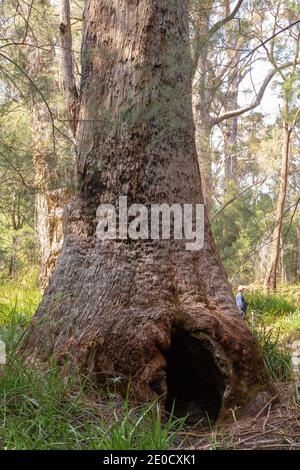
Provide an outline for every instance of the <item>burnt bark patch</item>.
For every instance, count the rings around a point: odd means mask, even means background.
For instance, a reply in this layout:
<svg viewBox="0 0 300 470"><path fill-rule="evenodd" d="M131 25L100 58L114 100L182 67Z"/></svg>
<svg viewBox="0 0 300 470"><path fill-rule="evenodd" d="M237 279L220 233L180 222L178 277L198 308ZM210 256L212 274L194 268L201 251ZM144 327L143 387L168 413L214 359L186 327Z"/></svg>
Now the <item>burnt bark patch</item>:
<svg viewBox="0 0 300 470"><path fill-rule="evenodd" d="M183 330L177 329L172 332L170 348L165 352L165 356L167 364L166 369L166 381L168 390L166 404L166 410L173 413L177 417L181 417L188 416L187 420L188 424L194 424L198 423L204 425L215 422L218 418L222 405L223 395L226 387L225 378L219 369L212 352L204 342L199 339L192 336Z"/></svg>

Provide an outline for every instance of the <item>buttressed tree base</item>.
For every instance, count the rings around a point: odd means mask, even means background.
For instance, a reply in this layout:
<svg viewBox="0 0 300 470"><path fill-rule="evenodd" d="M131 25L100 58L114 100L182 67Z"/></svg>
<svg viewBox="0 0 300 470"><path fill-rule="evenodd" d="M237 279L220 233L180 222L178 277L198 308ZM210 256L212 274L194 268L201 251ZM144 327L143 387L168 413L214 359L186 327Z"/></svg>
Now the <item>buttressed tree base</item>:
<svg viewBox="0 0 300 470"><path fill-rule="evenodd" d="M57 267L21 347L28 359L44 361L54 356L62 364L68 362L89 373L101 385L114 374L121 377L121 390L125 393L129 384L131 394L136 400L145 401L161 396L169 409L175 400L178 414L192 404L201 405L213 420L234 405L242 406L254 398L258 390L272 391L272 385L258 346L236 309L230 286L213 241L209 221L205 215L205 242L201 251L186 251L185 240L99 240L96 235L96 208L102 203L118 204L119 196L128 196L128 204L198 204L203 202L194 138L191 102L191 76L188 28L188 2L180 0L90 0L85 2L79 120L77 132L77 169L78 187L76 196L67 207L65 217L65 239Z"/></svg>

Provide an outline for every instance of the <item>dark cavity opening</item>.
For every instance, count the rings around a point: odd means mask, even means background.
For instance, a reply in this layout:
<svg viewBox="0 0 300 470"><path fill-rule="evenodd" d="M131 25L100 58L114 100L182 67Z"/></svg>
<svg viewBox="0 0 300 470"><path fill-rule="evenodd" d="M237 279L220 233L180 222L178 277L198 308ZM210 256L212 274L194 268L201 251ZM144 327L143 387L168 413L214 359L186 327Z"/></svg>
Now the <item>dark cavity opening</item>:
<svg viewBox="0 0 300 470"><path fill-rule="evenodd" d="M212 352L209 349L209 344L206 340L198 339L181 330L177 330L172 333L170 348L166 351L165 355L167 363L166 372L166 377L168 392L166 403L166 410L173 413L176 417L183 417L188 415L187 424L194 424L198 423L205 426L216 421L218 417L222 404L222 399L225 388L225 382L224 378L215 362Z"/></svg>

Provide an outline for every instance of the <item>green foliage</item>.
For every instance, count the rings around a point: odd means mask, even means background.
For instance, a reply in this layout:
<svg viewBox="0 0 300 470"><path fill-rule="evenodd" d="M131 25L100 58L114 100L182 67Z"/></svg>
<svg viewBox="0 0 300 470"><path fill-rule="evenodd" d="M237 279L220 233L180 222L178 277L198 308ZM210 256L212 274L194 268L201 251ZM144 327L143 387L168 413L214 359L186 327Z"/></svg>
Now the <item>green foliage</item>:
<svg viewBox="0 0 300 470"><path fill-rule="evenodd" d="M37 287L37 273L33 272L18 283L6 280L1 289L1 312L5 312L2 322L7 324L0 326L0 338L5 341L8 348L8 364L0 374L0 449L90 449L105 450L150 449L157 450L168 449L178 444L185 420L163 415L157 402L142 406L136 406L121 400L113 386L113 380L110 394L105 396L86 378L74 371L66 379L54 363L43 369L32 366L25 366L16 355L16 349L24 332L24 327L33 313L42 294ZM259 291L249 296L250 306L255 313L255 327L253 331L258 340L263 352L265 360L274 380L286 381L291 378L290 359L290 352L283 347L281 336L274 333L274 329L263 323L273 318L275 323L286 321L292 314L300 320L300 315L295 306L296 289L285 290L283 295L267 295Z"/></svg>
<svg viewBox="0 0 300 470"><path fill-rule="evenodd" d="M266 329L260 330L253 329L252 331L254 335L257 339L259 343L263 353L265 361L270 372L274 380L283 381L288 381L291 377L291 355L289 351L284 349L280 346L279 339L279 335L274 339L272 332Z"/></svg>
<svg viewBox="0 0 300 470"><path fill-rule="evenodd" d="M247 299L249 302L249 312L252 312L253 316L248 315L248 319L250 326L262 349L265 360L268 367L274 380L284 381L291 379L291 353L288 344L299 336L300 328L300 311L297 307L297 293L299 288L296 286L291 286L290 288L284 287L275 294L271 295L259 290L247 295Z"/></svg>
<svg viewBox="0 0 300 470"><path fill-rule="evenodd" d="M296 311L297 308L293 300L286 297L281 294L267 294L260 290L256 290L255 292L248 294L247 299L249 302L249 308L257 315L261 317L261 319L265 325L273 323L276 318L283 315L287 315Z"/></svg>
<svg viewBox="0 0 300 470"><path fill-rule="evenodd" d="M154 402L149 405L135 408L130 408L129 404L126 400L122 405L121 416L116 411L113 415L112 425L108 426L104 423L95 425L92 429L95 435L91 440L91 448L105 450L122 450L135 449L140 450L144 449L153 450L164 450L170 448L178 438L178 434L184 426L185 419L174 419L171 415L164 420L161 413L159 405Z"/></svg>
<svg viewBox="0 0 300 470"><path fill-rule="evenodd" d="M25 324L30 320L36 309L39 302L40 302L42 293L38 285L38 274L36 270L27 273L23 278L20 277L16 280L11 280L7 278L1 279L0 292L0 325Z"/></svg>
<svg viewBox="0 0 300 470"><path fill-rule="evenodd" d="M255 252L255 248L257 244L262 238L265 232L265 224L266 214L274 207L268 195L257 195L254 191L250 190L227 206L213 221L212 228L221 257L228 274L231 279L235 280L244 279L244 283L253 281L253 267L254 259L251 255Z"/></svg>
<svg viewBox="0 0 300 470"><path fill-rule="evenodd" d="M178 435L184 424L184 419L178 420L171 416L163 416L158 402L154 402L149 405L135 406L127 400L123 401L113 392L105 398L101 396L96 386L75 370L66 378L61 369L55 364L49 365L42 369L32 365L25 365L16 354L16 349L24 333L24 327L32 314L40 297L40 290L31 288L35 278L33 273L31 279L23 282L23 290L18 292L16 285L8 284L2 287L6 295L6 303L1 304L7 323L0 325L0 339L5 342L7 350L7 364L0 372L0 449L25 450L93 449L104 450L152 449L159 450L171 448L178 439ZM14 299L17 294L15 303L7 301Z"/></svg>
<svg viewBox="0 0 300 470"><path fill-rule="evenodd" d="M272 326L272 330L273 334L277 334L279 337L282 344L288 344L295 340L295 339L299 339L300 335L300 309L295 310L297 311L281 317L276 320L275 321Z"/></svg>
<svg viewBox="0 0 300 470"><path fill-rule="evenodd" d="M29 269L37 264L37 259L35 235L34 229L30 226L26 224L16 230L11 225L7 218L0 215L0 264L2 267L11 278L22 275L22 272Z"/></svg>
<svg viewBox="0 0 300 470"><path fill-rule="evenodd" d="M37 263L36 254L35 234L33 228L34 210L33 172L30 148L30 139L28 121L26 117L14 104L4 102L0 107L0 177L1 181L0 200L0 268L12 275L33 263Z"/></svg>
<svg viewBox="0 0 300 470"><path fill-rule="evenodd" d="M17 329L16 324L8 328L3 326L0 330L0 338L5 341L9 349L8 364L0 373L0 448L16 450L57 449L111 449L151 449L155 450L168 449L173 445L184 424L184 420L177 420L171 416L164 418L157 402L148 405L134 407L114 396L114 401L107 402L99 394L96 387L75 371L67 378L62 377L61 370L55 364L42 370L34 366L24 366L21 360L16 358L14 352L21 335L21 329Z"/></svg>

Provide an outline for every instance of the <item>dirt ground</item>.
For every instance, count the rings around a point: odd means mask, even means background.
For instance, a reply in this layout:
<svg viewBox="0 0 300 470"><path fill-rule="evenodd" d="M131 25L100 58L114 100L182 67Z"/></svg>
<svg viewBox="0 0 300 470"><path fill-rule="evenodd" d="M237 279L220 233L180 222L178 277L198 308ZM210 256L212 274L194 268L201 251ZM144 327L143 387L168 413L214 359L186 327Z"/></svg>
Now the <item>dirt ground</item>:
<svg viewBox="0 0 300 470"><path fill-rule="evenodd" d="M294 385L279 384L278 388L280 400L276 404L274 399L264 404L264 405L255 416L249 417L245 417L239 420L236 419L234 410L232 410L233 420L232 424L220 425L216 425L209 430L205 430L195 427L182 433L182 441L179 447L183 449L196 450L211 450L215 449L230 450L269 450L273 449L292 450L300 449L300 403L296 402L294 390Z"/></svg>

